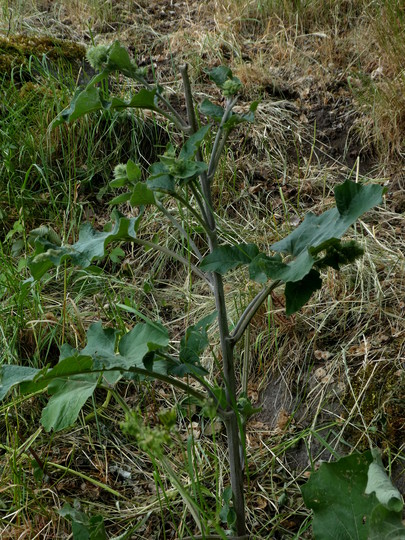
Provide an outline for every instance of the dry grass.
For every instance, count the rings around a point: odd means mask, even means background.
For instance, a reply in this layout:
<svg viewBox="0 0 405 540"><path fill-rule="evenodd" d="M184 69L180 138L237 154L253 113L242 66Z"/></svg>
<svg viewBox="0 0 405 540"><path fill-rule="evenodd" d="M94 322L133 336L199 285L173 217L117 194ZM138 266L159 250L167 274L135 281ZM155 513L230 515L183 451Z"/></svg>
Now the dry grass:
<svg viewBox="0 0 405 540"><path fill-rule="evenodd" d="M281 296L274 295L252 321L249 348L240 347L240 374L245 353L250 355L249 392L253 401L264 401L264 411L247 426L247 451L249 466L248 525L255 539L311 538L299 489L312 462L330 458L329 449L339 453L379 444L402 492L405 451L403 440L405 378L404 231L403 167L405 131L402 1L381 1L372 11L366 1L301 2L230 0L223 2L164 1L10 2L1 1L1 33L40 33L82 42L108 42L117 38L134 48L145 63L152 59L164 83L175 89L179 84L175 66L189 62L198 100L212 94L203 68L227 62L245 86L241 109L253 99L261 99L255 125L234 135L218 175L215 196L220 208L219 222L224 238L255 242L264 248L296 226L308 210L319 212L331 203L332 189L344 177L386 182L388 193L383 207L368 214L350 235L366 247L366 256L352 268L324 275L326 286L299 314L286 319ZM110 534L119 534L134 527L133 538L180 538L185 532L181 522L193 529L180 494L171 484L166 470L155 468L150 458L125 439L118 427L123 415L114 403L91 423L80 422L71 432L49 436L39 431L33 444L36 453L49 461L49 478L42 483L35 480L24 438L29 437L38 421L42 398L2 406L0 516L2 538L65 538L71 527L56 513L64 501L79 498L86 512L103 514ZM86 276L67 277L72 288L67 298L62 278L43 285L39 314L27 313L30 351L41 357L42 341L51 342L43 321L75 346L83 346L85 330L93 320L118 320L123 329L134 321L115 306L128 297L151 318L159 317L172 326L175 343L186 327L214 309L207 289L160 255L128 251L121 266L110 266L114 274L102 283ZM175 402L179 413L178 440L167 452L185 485L191 483L190 464L182 449L190 424L196 439L195 465L210 509L227 481L225 446L222 432L201 428L202 420L165 387L151 383L147 388L133 384L120 388L130 407L139 404L153 425L158 410ZM232 321L256 292L242 273L228 276L225 288ZM217 370L210 350L204 360L213 378ZM151 220L148 227L151 236L162 227ZM171 232L167 246L175 245L179 238ZM119 498L92 480L119 492ZM89 404L84 414L94 411Z"/></svg>

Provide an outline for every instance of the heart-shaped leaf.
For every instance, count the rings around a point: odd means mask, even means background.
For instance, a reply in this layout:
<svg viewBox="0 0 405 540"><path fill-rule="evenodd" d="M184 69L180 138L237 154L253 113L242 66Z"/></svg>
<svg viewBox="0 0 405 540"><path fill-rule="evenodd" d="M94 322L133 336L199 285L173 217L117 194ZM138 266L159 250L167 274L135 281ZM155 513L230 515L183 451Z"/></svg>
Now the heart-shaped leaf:
<svg viewBox="0 0 405 540"><path fill-rule="evenodd" d="M381 202L384 190L381 186L356 184L348 180L334 189L338 207L330 209L319 216L309 213L302 224L284 239L270 246L271 250L283 253L294 260L283 262L279 255L271 257L260 252L254 244L239 244L235 246L221 246L204 258L200 265L201 269L208 272L216 272L223 274L232 269L242 265L249 265L250 278L262 283L268 279L281 280L286 283L286 309L288 314L292 314L303 306L315 290L319 289L321 285L319 273L312 267L319 268L330 266L336 269L341 265L352 261L362 253L362 249L353 242L341 243L340 238L361 214Z"/></svg>
<svg viewBox="0 0 405 540"><path fill-rule="evenodd" d="M315 540L380 540L405 539L405 529L401 522L401 517L403 505L400 497L385 474L385 481L381 482L381 470L376 473L375 465L371 451L363 454L354 454L343 458L333 463L323 463L318 470L312 474L308 482L301 488L305 504L314 511L313 532ZM393 500L393 492L395 501L393 510L388 509L388 501ZM380 499L385 499L384 505Z"/></svg>

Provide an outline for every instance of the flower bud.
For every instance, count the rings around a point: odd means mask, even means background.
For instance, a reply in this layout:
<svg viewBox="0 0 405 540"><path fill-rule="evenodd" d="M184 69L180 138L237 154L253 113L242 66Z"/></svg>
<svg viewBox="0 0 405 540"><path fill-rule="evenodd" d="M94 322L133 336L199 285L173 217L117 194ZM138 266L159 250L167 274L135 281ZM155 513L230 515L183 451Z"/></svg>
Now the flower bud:
<svg viewBox="0 0 405 540"><path fill-rule="evenodd" d="M241 82L235 77L227 80L223 83L222 88L222 89L224 96L229 97L231 97L238 93L242 86Z"/></svg>
<svg viewBox="0 0 405 540"><path fill-rule="evenodd" d="M118 180L119 179L127 178L127 165L125 164L119 164L115 166L114 171L114 179Z"/></svg>
<svg viewBox="0 0 405 540"><path fill-rule="evenodd" d="M109 47L105 45L97 45L99 46L90 47L86 53L86 57L90 65L96 70L101 70L108 59Z"/></svg>

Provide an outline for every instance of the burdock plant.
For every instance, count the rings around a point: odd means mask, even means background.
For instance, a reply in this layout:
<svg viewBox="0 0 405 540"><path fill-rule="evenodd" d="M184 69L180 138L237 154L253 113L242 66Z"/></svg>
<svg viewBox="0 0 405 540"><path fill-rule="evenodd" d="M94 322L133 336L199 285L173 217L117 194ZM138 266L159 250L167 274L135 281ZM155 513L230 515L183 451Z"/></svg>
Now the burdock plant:
<svg viewBox="0 0 405 540"><path fill-rule="evenodd" d="M252 243L224 243L219 232L212 186L229 134L241 124L253 121L257 103L253 103L244 115L234 111L242 85L228 67L217 67L206 72L223 95L222 105L206 99L199 103L194 99L186 65L180 68L186 109L185 115L175 108L162 87L149 79L144 68L140 69L124 47L117 42L108 47L100 47L90 50L87 57L99 71L85 87L76 92L70 104L54 121L52 127L73 121L87 114L110 110L148 110L167 119L174 130L182 134L183 143L179 149L169 144L159 160L151 165L146 173L132 160L117 166L111 186L122 191L111 201L114 205L125 203L137 210L136 217L128 217L115 210L111 224L103 231L95 231L90 224L83 224L77 243L70 245L57 245L44 229L34 239L35 252L29 259L29 267L35 281L51 268L68 260L85 269L95 260L104 257L109 244L116 242L130 242L158 250L183 263L200 279L207 283L215 299L216 312L187 329L176 354L168 354L169 332L162 324L145 319L121 337L115 329L103 329L99 322L88 329L86 347L79 351L64 344L58 365L40 371L29 367L3 366L0 399L17 383L23 393L46 388L51 397L42 414L42 423L47 431L65 429L75 422L81 408L98 386L114 392L116 383L124 376L145 376L163 381L188 394L202 406L210 406L225 425L227 437L230 483L224 499L231 518L227 521L234 538L241 540L249 537L246 525L244 491L244 426L248 417L255 412L247 396L240 391L235 373L234 350L257 311L274 288L284 287L286 313L290 315L299 310L322 285L321 271L328 266L337 269L361 255L362 249L353 242L345 242L340 239L356 219L382 200L383 187L346 181L334 189L336 206L319 215L309 213L298 227L285 238L269 246L264 252ZM241 266L247 267L250 279L262 284L262 289L248 304L234 326L230 328L222 275ZM162 213L184 238L182 253L143 238L140 234L144 212ZM210 382L199 359L209 343L207 329L215 324L218 329L221 367L217 383ZM127 98L113 97L106 90L109 77L116 72L133 81L134 93ZM171 211L168 203L174 199L189 219L187 232ZM200 524L202 538L212 538L212 531ZM200 390L184 381L198 380ZM222 538L226 534L217 527L215 532ZM184 242L189 253L184 255Z"/></svg>

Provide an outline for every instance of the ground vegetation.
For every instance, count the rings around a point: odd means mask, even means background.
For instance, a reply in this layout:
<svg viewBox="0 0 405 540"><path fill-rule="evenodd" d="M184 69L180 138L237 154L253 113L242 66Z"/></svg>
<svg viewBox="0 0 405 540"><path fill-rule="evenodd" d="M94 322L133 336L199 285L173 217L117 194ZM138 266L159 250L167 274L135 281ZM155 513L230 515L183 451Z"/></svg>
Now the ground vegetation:
<svg viewBox="0 0 405 540"><path fill-rule="evenodd" d="M249 398L261 411L246 424L246 450L249 464L246 499L248 529L255 539L311 538L311 516L302 499L300 487L321 461L376 446L382 449L384 463L401 493L405 492L404 241L405 78L404 71L405 3L401 0L294 1L270 0L154 1L0 1L0 235L0 363L35 367L56 366L63 343L82 350L90 324L97 320L126 332L139 322L140 313L169 326L179 342L186 329L214 311L213 301L204 284L163 253L121 244L88 272L67 265L49 273L28 292L23 282L31 277L26 259L34 253L29 231L41 229L64 243L74 243L84 221L101 230L109 220L114 166L132 159L146 170L170 143L177 146L181 139L164 121L146 113L139 118L122 111L83 117L73 124L50 130L50 123L70 101L77 85L87 84L94 72L83 56L90 45L108 45L117 38L137 56L139 67L152 63L161 82L177 100L182 83L178 68L186 62L197 100L209 96L221 104L221 92L213 95L207 69L227 64L244 85L236 111L244 115L252 101L259 101L254 122L231 134L211 189L222 229L234 239L266 246L291 233L308 211L319 214L332 205L334 187L346 179L386 186L384 203L367 214L347 236L363 246L366 255L338 273L329 269L324 276L325 285L300 312L287 317L283 297L274 290L251 322L247 338L237 350L239 386L246 384ZM225 437L222 423L208 421L192 403L180 399L162 382L132 383L119 385L121 399L138 413L145 430L164 426L161 413L176 403L177 428L167 452L172 467L164 466L126 438L118 426L123 419L121 409L103 390L97 390L73 429L59 433L46 433L38 422L46 400L42 394L21 398L17 392L0 405L0 527L2 538L67 538L78 512L103 517L109 537L127 533L134 538L182 538L192 525L182 494L173 477L210 502L205 515L228 502L221 496L228 481ZM230 319L235 322L259 289L236 272L225 277L224 287ZM150 240L170 249L182 239L169 220L156 222L151 215L147 224ZM216 330L213 326L203 363L215 376ZM250 372L245 380L242 367L247 357ZM67 501L75 510L59 511ZM125 93L125 79L116 83ZM186 103L172 103L179 109L186 109ZM185 444L192 436L193 450Z"/></svg>

